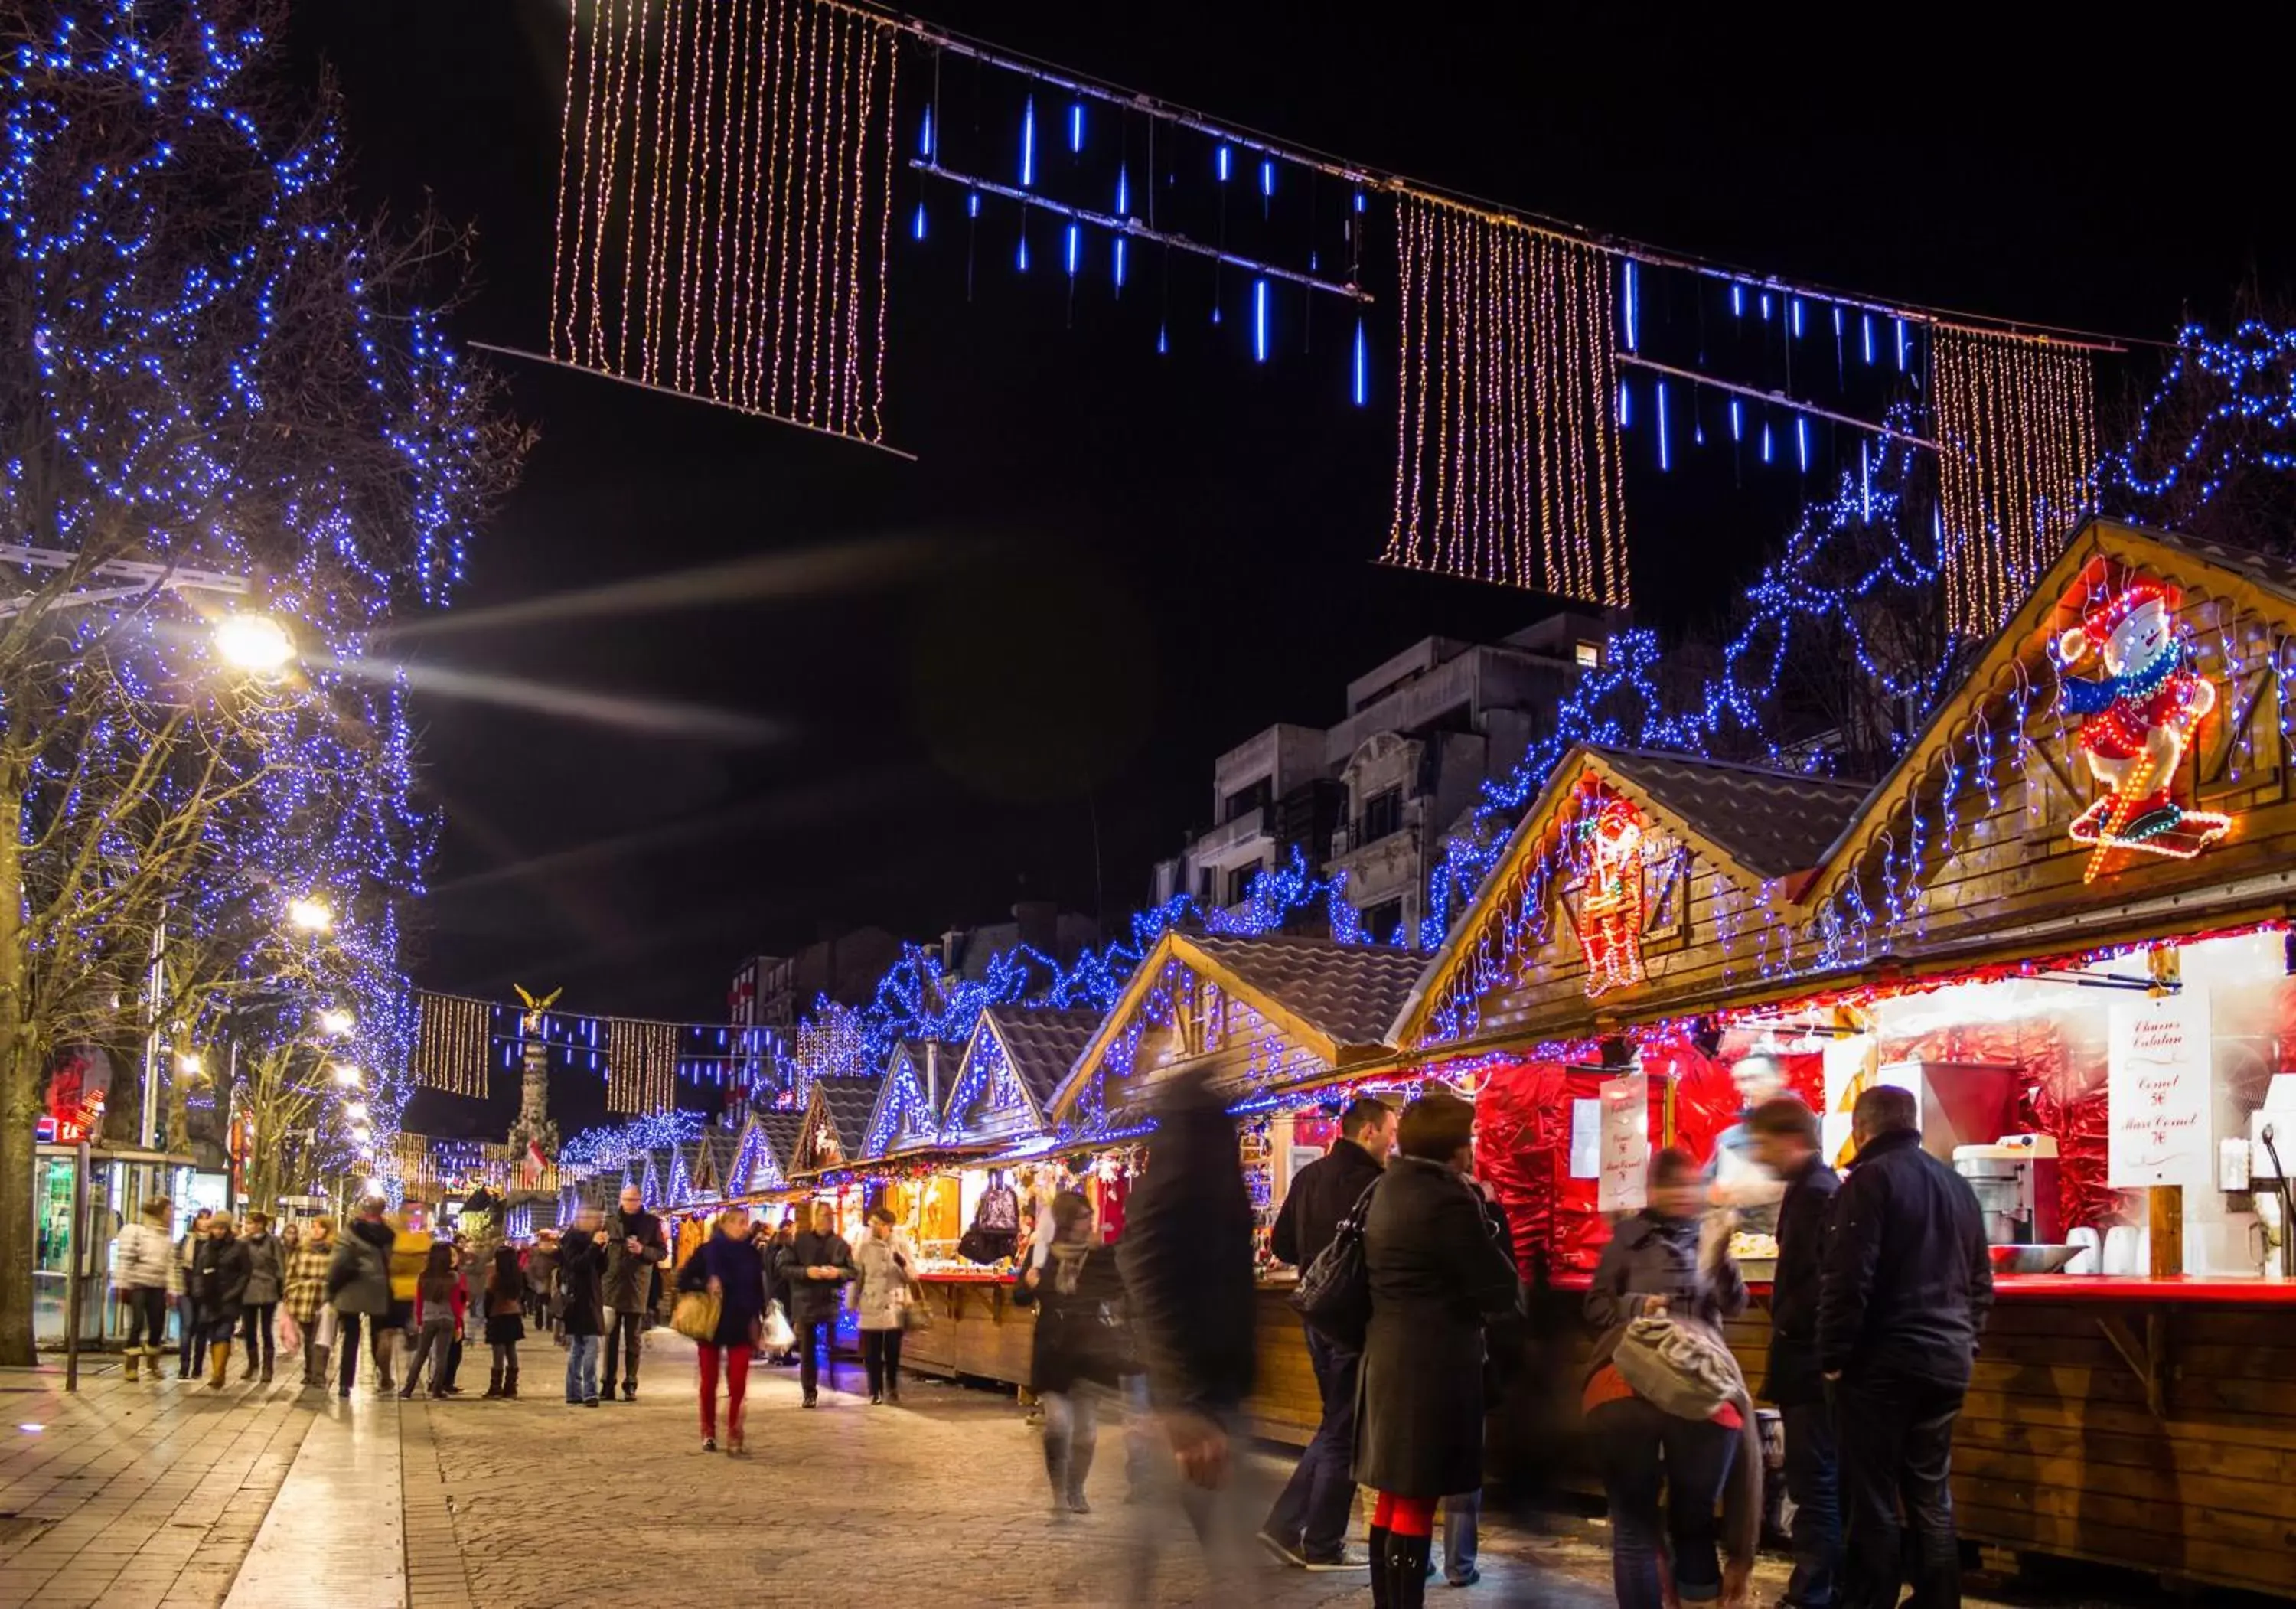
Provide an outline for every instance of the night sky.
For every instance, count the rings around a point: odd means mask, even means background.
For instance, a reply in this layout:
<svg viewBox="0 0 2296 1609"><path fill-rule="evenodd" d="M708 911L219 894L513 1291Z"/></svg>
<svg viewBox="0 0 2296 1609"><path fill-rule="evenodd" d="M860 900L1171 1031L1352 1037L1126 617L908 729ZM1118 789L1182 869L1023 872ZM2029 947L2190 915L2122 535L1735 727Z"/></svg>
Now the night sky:
<svg viewBox="0 0 2296 1609"><path fill-rule="evenodd" d="M1022 896L1119 916L1144 902L1151 865L1206 817L1211 758L1271 721L1335 719L1345 680L1424 634L1504 634L1545 612L1540 599L1381 569L1395 444L1389 410L1349 408L1332 353L1255 366L1238 335L1177 317L1173 355L1154 356L1152 317L1080 294L1073 323L1055 275L1021 279L985 244L968 306L961 245L945 230L925 250L897 251L889 366L890 434L918 464L712 408L504 360L518 409L542 434L521 488L474 546L458 626L402 644L427 667L705 708L742 720L670 735L436 694L420 702L430 794L446 823L414 970L422 985L492 995L563 985L575 1010L710 1018L737 960L867 922L919 936L1002 916ZM2284 291L2295 261L2267 53L2194 5L2126 38L2075 20L2030 46L1997 34L2003 13L1751 7L1474 6L1387 8L1374 29L1338 24L1332 7L1169 1L1152 7L945 1L933 21L1365 162L1755 269L1929 304L2160 338L2186 312L2218 314L2246 278ZM459 322L465 339L544 348L565 34L562 0L305 1L296 17L298 59L337 73L361 197L403 211L424 196L479 231L480 294ZM1736 496L1636 482L1633 538L1641 618L1668 629L1701 623L1758 565L1793 488ZM767 587L810 578L803 595L747 596L722 577L692 589L710 605L488 624L489 610L650 576L731 563Z"/></svg>

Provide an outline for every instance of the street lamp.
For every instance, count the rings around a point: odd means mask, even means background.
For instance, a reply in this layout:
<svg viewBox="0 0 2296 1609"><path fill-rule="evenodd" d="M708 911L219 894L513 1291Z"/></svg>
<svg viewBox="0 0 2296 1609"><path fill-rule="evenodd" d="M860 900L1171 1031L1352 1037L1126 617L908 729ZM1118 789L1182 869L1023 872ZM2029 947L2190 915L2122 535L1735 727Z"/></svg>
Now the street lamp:
<svg viewBox="0 0 2296 1609"><path fill-rule="evenodd" d="M368 1109L363 1102L354 1101L346 1104L345 1112L348 1118L364 1128L368 1116Z"/></svg>
<svg viewBox="0 0 2296 1609"><path fill-rule="evenodd" d="M356 1027L356 1019L349 1011L338 1007L328 1007L319 1013L319 1022L322 1030L330 1036L341 1037L348 1035Z"/></svg>
<svg viewBox="0 0 2296 1609"><path fill-rule="evenodd" d="M264 613L234 612L225 615L215 628L214 644L220 658L233 668L257 677L275 676L286 668L296 657L296 644L284 625L278 619Z"/></svg>
<svg viewBox="0 0 2296 1609"><path fill-rule="evenodd" d="M322 934L331 930L334 918L331 908L324 900L315 897L307 896L292 899L286 909L290 924L299 931L314 934Z"/></svg>
<svg viewBox="0 0 2296 1609"><path fill-rule="evenodd" d="M184 1076L196 1079L203 1071L203 1062L201 1056L197 1052L184 1052L178 1055L178 1070Z"/></svg>
<svg viewBox="0 0 2296 1609"><path fill-rule="evenodd" d="M362 1077L360 1069L357 1065L348 1063L337 1063L332 1069L333 1079L338 1085L355 1089L360 1086Z"/></svg>

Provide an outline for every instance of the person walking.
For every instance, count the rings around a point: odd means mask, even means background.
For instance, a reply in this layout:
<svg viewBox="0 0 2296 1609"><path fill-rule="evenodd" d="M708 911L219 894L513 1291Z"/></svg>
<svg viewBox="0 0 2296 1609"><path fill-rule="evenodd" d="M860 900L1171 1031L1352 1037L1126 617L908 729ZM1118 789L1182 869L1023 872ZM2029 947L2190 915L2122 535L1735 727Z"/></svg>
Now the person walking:
<svg viewBox="0 0 2296 1609"><path fill-rule="evenodd" d="M600 1294L605 1252L597 1236L599 1215L594 1208L585 1208L578 1213L574 1227L561 1236L557 1273L561 1322L567 1345L565 1394L567 1402L593 1407L600 1405L598 1357L603 1315Z"/></svg>
<svg viewBox="0 0 2296 1609"><path fill-rule="evenodd" d="M193 1301L194 1319L206 1334L209 1388L219 1391L226 1382L234 1337L241 1325L243 1297L249 1282L250 1258L246 1247L234 1237L233 1221L227 1213L210 1215L194 1255L187 1284Z"/></svg>
<svg viewBox="0 0 2296 1609"><path fill-rule="evenodd" d="M797 1232L794 1212L785 1212L763 1253L767 1284L768 1305L779 1304L785 1320L794 1326L794 1307L792 1287L789 1276L791 1266L791 1251ZM783 1364L797 1362L797 1350L792 1346L784 1350L775 1361Z"/></svg>
<svg viewBox="0 0 2296 1609"><path fill-rule="evenodd" d="M1472 1492L1446 1495L1441 1502L1440 1568L1447 1585L1456 1588L1471 1587L1481 1580L1478 1563L1481 1493L1480 1488ZM1518 1337L1504 1326L1496 1334L1487 1330L1484 1383L1487 1408L1499 1400L1509 1380L1523 1367ZM1468 1178L1488 1234L1521 1274L1511 1228L1493 1186L1485 1179Z"/></svg>
<svg viewBox="0 0 2296 1609"><path fill-rule="evenodd" d="M1707 1184L1690 1153L1672 1147L1658 1153L1648 1166L1646 1210L1620 1221L1602 1254L1584 1307L1596 1332L1582 1403L1596 1447L1610 1507L1615 1595L1621 1609L1657 1609L1672 1601L1661 1588L1660 1552L1670 1556L1675 1597L1684 1606L1716 1604L1724 1593L1716 1514L1751 1408L1726 1402L1700 1419L1681 1416L1637 1393L1612 1360L1632 1321L1660 1316L1720 1342L1720 1322L1745 1310L1746 1285L1727 1250L1727 1215L1705 1215Z"/></svg>
<svg viewBox="0 0 2296 1609"><path fill-rule="evenodd" d="M1090 1512L1085 1488L1095 1457L1100 1407L1137 1367L1130 1340L1123 1279L1114 1250L1095 1243L1091 1204L1079 1192L1063 1192L1054 1197L1049 1214L1054 1231L1041 1265L1032 1260L1016 1277L1015 1304L1036 1307L1029 1385L1044 1407L1043 1454L1054 1516Z"/></svg>
<svg viewBox="0 0 2296 1609"><path fill-rule="evenodd" d="M834 1231L834 1214L826 1203L816 1203L808 1226L793 1237L783 1270L790 1286L793 1308L791 1315L800 1360L801 1408L817 1408L819 1373L824 1361L834 1390L834 1347L839 1288L856 1276L850 1248Z"/></svg>
<svg viewBox="0 0 2296 1609"><path fill-rule="evenodd" d="M1474 1192L1464 1178L1472 1165L1473 1106L1447 1090L1436 1090L1409 1103L1398 1122L1397 1154L1370 1200L1362 1248L1371 1308L1364 1347L1353 1459L1356 1479L1377 1494L1368 1531L1374 1605L1406 1609L1423 1601L1437 1502L1481 1488L1487 1326L1516 1325L1521 1315L1521 1288L1513 1260L1490 1232Z"/></svg>
<svg viewBox="0 0 2296 1609"><path fill-rule="evenodd" d="M902 1332L902 1309L908 1299L913 1277L907 1256L894 1236L895 1216L882 1204L869 1214L868 1231L852 1254L854 1277L850 1290L857 1320L871 1404L898 1403Z"/></svg>
<svg viewBox="0 0 2296 1609"><path fill-rule="evenodd" d="M174 1249L167 1233L174 1207L166 1196L147 1199L136 1221L125 1226L114 1242L114 1278L127 1309L127 1330L123 1357L126 1379L137 1381L141 1366L148 1359L152 1380L160 1380L171 1275L176 1265Z"/></svg>
<svg viewBox="0 0 2296 1609"><path fill-rule="evenodd" d="M243 1316L241 1332L247 1357L242 1383L258 1378L263 1384L272 1383L275 1354L275 1316L283 1293L285 1257L282 1243L271 1232L269 1216L257 1210L246 1214L246 1230L241 1238L249 1258L250 1270L242 1301Z"/></svg>
<svg viewBox="0 0 2296 1609"><path fill-rule="evenodd" d="M1879 1085L1860 1094L1851 1113L1856 1158L1835 1198L1823 1263L1816 1321L1817 1367L1833 1391L1846 1532L1841 1602L1844 1609L1891 1609L1909 1566L1915 1601L1923 1609L1958 1609L1962 1587L1949 1482L1952 1435L1994 1295L1990 1259L1979 1204L1967 1180L1922 1148L1915 1100L1908 1091Z"/></svg>
<svg viewBox="0 0 2296 1609"><path fill-rule="evenodd" d="M206 1227L213 1214L210 1209L201 1208L194 1214L190 1226L176 1245L176 1271L173 1285L176 1298L178 1333L178 1381L190 1378L205 1368L206 1337L197 1320L196 1305L190 1285L190 1271L200 1246L206 1237Z"/></svg>
<svg viewBox="0 0 2296 1609"><path fill-rule="evenodd" d="M1827 1217L1841 1182L1820 1154L1821 1129L1816 1114L1798 1097L1784 1096L1762 1103L1747 1118L1755 1161L1785 1185L1777 1216L1778 1254L1770 1303L1772 1330L1763 1396L1781 1411L1786 1492L1794 1506L1792 1539L1794 1565L1780 1609L1833 1609L1839 1589L1841 1547L1836 1432L1817 1360L1817 1323Z"/></svg>
<svg viewBox="0 0 2296 1609"><path fill-rule="evenodd" d="M304 1227L292 1250L288 1253L283 1282L283 1306L302 1335L303 1364L302 1384L307 1388L324 1384L326 1362L332 1343L325 1327L332 1315L327 1303L327 1272L334 1253L334 1227L332 1219L322 1215Z"/></svg>
<svg viewBox="0 0 2296 1609"><path fill-rule="evenodd" d="M723 1211L708 1238L676 1271L676 1288L682 1292L706 1290L719 1298L718 1322L710 1338L697 1342L700 1414L703 1452L718 1450L716 1404L718 1383L722 1367L726 1387L726 1449L729 1455L745 1455L744 1411L747 1379L766 1301L764 1271L749 1236L750 1219L747 1210L736 1204Z"/></svg>
<svg viewBox="0 0 2296 1609"><path fill-rule="evenodd" d="M1321 1404L1318 1426L1258 1535L1262 1544L1287 1564L1324 1572L1363 1568L1367 1561L1345 1550L1345 1540L1356 1490L1352 1471L1359 1352L1306 1326L1306 1344ZM1382 1174L1396 1136L1397 1114L1386 1103L1366 1096L1354 1101L1341 1116L1341 1137L1325 1154L1294 1176L1273 1229L1270 1248L1276 1260L1305 1270L1333 1239L1339 1224Z"/></svg>
<svg viewBox="0 0 2296 1609"><path fill-rule="evenodd" d="M529 1303L529 1318L538 1328L549 1324L559 1240L554 1230L539 1231L532 1245L526 1252L522 1266Z"/></svg>
<svg viewBox="0 0 2296 1609"><path fill-rule="evenodd" d="M425 1265L417 1281L413 1311L418 1331L415 1348L399 1396L411 1400L421 1383L425 1361L430 1367L431 1398L443 1399L447 1394L449 1349L463 1326L467 1297L464 1285L455 1268L453 1247L435 1241L428 1250Z"/></svg>
<svg viewBox="0 0 2296 1609"><path fill-rule="evenodd" d="M636 1400L642 1334L647 1326L657 1268L669 1254L660 1219L644 1209L642 1190L633 1184L621 1189L617 1211L605 1223L601 1299L606 1310L603 1379L606 1397L611 1400L619 1358L622 1401Z"/></svg>
<svg viewBox="0 0 2296 1609"><path fill-rule="evenodd" d="M519 1251L505 1244L496 1249L484 1284L485 1336L491 1351L489 1383L484 1397L516 1399L519 1375L518 1345L523 1339L529 1293L526 1271L521 1266Z"/></svg>
<svg viewBox="0 0 2296 1609"><path fill-rule="evenodd" d="M391 1321L393 1304L391 1261L396 1235L384 1216L387 1203L380 1194L363 1198L357 1219L336 1238L326 1277L326 1294L338 1317L338 1396L348 1399L356 1380L359 1350L360 1320L364 1318L377 1377L377 1390L386 1392L395 1389L391 1366L392 1338L398 1331Z"/></svg>

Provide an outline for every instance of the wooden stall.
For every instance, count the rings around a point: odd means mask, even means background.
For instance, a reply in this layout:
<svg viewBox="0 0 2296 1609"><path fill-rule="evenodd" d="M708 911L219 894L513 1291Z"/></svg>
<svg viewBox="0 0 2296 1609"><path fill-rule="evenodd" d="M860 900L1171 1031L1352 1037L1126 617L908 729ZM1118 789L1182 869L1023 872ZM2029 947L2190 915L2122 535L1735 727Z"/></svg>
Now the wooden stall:
<svg viewBox="0 0 2296 1609"><path fill-rule="evenodd" d="M2296 569L2182 538L2095 521L2076 536L1881 784L1867 790L1697 759L1583 749L1569 758L1529 809L1395 1025L1396 1054L1416 1066L1474 1063L1488 1079L1478 1114L1480 1163L1499 1180L1524 1254L1566 1304L1605 1235L1605 1210L1636 1207L1636 1165L1652 1144L1684 1143L1721 1168L1739 1108L1762 1088L1804 1092L1841 1144L1849 1103L1876 1081L1912 1090L1934 1153L2012 1138L2035 1165L2004 1223L2054 1225L2069 1252L2107 1271L2005 1277L1957 1438L1955 1490L1964 1539L2296 1596L2296 1283L2262 1277L2279 1181L2260 1134L2277 1112L2296 1137L2296 775L2281 662L2296 630ZM1759 1382L1767 1333L1757 1309L1732 1340Z"/></svg>

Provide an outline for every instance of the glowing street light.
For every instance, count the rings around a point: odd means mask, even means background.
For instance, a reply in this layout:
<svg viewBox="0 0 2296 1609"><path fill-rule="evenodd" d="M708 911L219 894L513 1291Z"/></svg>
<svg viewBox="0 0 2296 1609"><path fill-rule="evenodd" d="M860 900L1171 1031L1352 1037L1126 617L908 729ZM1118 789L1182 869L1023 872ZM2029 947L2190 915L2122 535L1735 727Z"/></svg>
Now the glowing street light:
<svg viewBox="0 0 2296 1609"><path fill-rule="evenodd" d="M197 1052L184 1052L178 1055L178 1070L184 1076L196 1078L203 1071L203 1060Z"/></svg>
<svg viewBox="0 0 2296 1609"><path fill-rule="evenodd" d="M286 909L290 924L299 931L315 934L325 933L331 930L334 918L332 911L324 899L307 896L291 900Z"/></svg>
<svg viewBox="0 0 2296 1609"><path fill-rule="evenodd" d="M332 1076L337 1085L349 1088L357 1088L362 1080L361 1070L354 1063L337 1063L332 1069Z"/></svg>
<svg viewBox="0 0 2296 1609"><path fill-rule="evenodd" d="M297 657L293 637L279 620L265 613L235 612L224 616L215 628L214 643L217 653L227 665L253 676L265 677L279 674Z"/></svg>
<svg viewBox="0 0 2296 1609"><path fill-rule="evenodd" d="M322 1030L330 1036L343 1037L352 1032L356 1025L356 1019L351 1012L339 1007L328 1007L319 1013L319 1022Z"/></svg>
<svg viewBox="0 0 2296 1609"><path fill-rule="evenodd" d="M345 1109L347 1117L364 1127L368 1116L368 1110L364 1102L355 1102L348 1103Z"/></svg>

